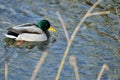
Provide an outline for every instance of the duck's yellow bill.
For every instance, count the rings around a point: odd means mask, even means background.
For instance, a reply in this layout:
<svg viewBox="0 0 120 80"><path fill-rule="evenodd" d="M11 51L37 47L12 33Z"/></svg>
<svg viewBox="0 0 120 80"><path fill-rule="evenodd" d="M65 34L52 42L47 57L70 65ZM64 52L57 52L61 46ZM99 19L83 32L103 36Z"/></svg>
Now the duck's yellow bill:
<svg viewBox="0 0 120 80"><path fill-rule="evenodd" d="M51 25L50 28L48 30L53 32L57 32Z"/></svg>

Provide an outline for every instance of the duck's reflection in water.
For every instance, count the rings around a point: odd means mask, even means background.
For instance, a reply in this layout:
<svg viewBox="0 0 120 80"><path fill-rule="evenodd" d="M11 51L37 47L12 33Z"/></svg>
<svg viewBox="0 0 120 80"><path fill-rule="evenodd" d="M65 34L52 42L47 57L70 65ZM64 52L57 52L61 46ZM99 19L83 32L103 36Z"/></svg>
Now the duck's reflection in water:
<svg viewBox="0 0 120 80"><path fill-rule="evenodd" d="M4 41L6 42L6 46L11 47L17 47L21 48L34 49L32 48L36 47L41 50L43 51L46 50L51 42L49 39L49 41L39 42L28 42L24 41L20 42L21 41L16 41L15 39L5 38ZM52 44L53 43L57 40L53 39L55 40L52 40Z"/></svg>

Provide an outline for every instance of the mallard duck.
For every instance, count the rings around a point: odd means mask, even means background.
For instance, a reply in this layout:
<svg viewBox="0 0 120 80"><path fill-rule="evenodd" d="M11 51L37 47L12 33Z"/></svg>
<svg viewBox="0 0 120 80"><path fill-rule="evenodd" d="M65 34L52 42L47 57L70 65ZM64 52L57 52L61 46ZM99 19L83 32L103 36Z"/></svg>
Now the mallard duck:
<svg viewBox="0 0 120 80"><path fill-rule="evenodd" d="M29 42L38 41L47 41L49 39L50 35L49 31L47 30L53 31L51 32L56 32L56 31L52 26L51 28L50 24L48 20L41 20L38 24L28 23L27 23L20 25L15 26L7 29L8 30L7 34L5 34L6 37L15 39L17 41L31 41Z"/></svg>

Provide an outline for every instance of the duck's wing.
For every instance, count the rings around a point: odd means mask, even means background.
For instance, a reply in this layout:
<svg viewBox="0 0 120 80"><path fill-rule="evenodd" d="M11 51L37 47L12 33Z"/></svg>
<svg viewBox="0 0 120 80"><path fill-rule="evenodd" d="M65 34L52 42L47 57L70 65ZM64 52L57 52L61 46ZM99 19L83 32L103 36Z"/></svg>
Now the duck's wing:
<svg viewBox="0 0 120 80"><path fill-rule="evenodd" d="M35 26L36 28L37 25L33 23L24 23L26 24L17 25L17 27L24 27L27 26L25 27L30 26Z"/></svg>
<svg viewBox="0 0 120 80"><path fill-rule="evenodd" d="M14 32L18 34L25 33L29 33L40 34L44 32L39 28L38 28L36 24L28 23L25 24L19 25L9 28L8 27L8 31L10 31Z"/></svg>

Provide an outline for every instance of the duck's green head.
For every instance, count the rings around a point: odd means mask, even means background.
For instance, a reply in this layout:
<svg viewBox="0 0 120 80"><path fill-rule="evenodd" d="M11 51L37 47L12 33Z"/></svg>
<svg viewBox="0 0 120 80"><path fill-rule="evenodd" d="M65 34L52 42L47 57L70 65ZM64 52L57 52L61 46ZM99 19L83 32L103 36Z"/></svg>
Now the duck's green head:
<svg viewBox="0 0 120 80"><path fill-rule="evenodd" d="M56 31L51 25L50 27L50 22L47 20L42 20L38 23L38 27L42 29L44 31L49 30L53 32L57 32Z"/></svg>

